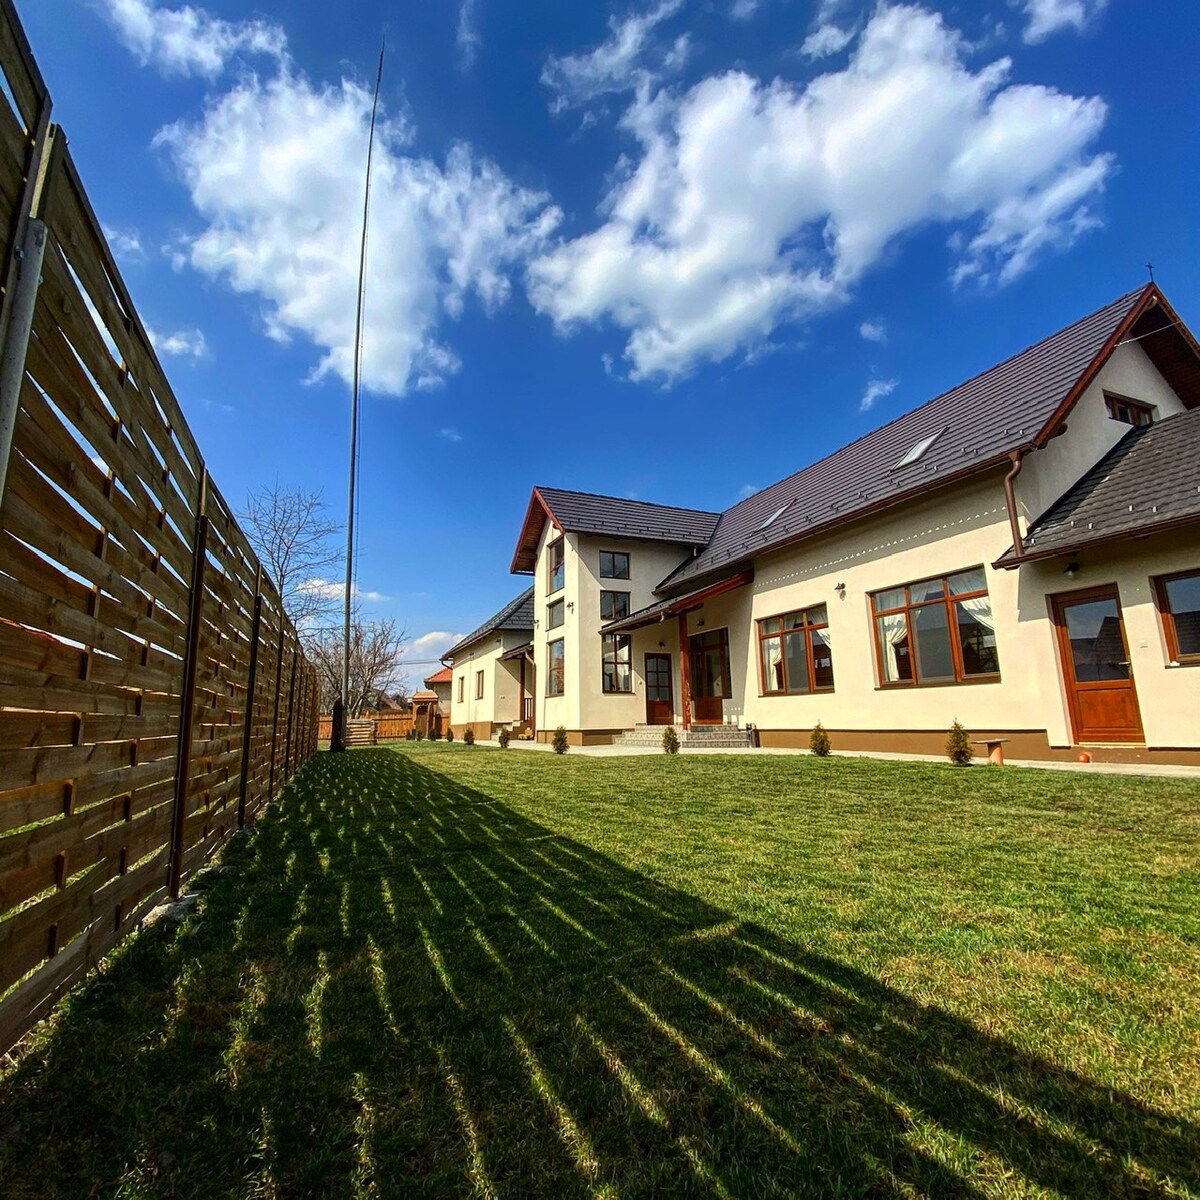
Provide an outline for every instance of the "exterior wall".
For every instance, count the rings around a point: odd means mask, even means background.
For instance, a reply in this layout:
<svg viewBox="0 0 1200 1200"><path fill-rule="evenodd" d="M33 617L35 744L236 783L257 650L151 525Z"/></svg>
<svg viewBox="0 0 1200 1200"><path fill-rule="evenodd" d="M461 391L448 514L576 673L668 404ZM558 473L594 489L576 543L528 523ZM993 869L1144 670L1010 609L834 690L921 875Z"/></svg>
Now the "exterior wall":
<svg viewBox="0 0 1200 1200"><path fill-rule="evenodd" d="M491 738L496 726L514 723L520 720L519 663L502 661L501 656L508 651L526 643L529 639L528 633L520 631L504 631L487 635L458 654L454 663L451 686L450 721L457 737L471 724L477 738ZM475 698L476 675L480 670L484 672L484 695L479 699ZM460 681L463 681L463 702L458 701Z"/></svg>
<svg viewBox="0 0 1200 1200"><path fill-rule="evenodd" d="M1109 417L1103 393L1107 390L1154 406L1156 421L1183 412L1184 406L1136 342L1117 348L1090 387L1084 393L1067 419L1067 431L1042 449L1027 456L1015 484L1019 513L1027 528L1129 432L1129 426Z"/></svg>

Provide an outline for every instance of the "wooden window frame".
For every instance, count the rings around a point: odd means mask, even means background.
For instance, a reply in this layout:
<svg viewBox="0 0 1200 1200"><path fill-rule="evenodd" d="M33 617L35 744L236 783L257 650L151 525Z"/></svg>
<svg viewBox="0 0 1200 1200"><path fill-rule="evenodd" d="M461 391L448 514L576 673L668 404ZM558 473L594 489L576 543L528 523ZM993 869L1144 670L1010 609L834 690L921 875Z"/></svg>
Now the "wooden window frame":
<svg viewBox="0 0 1200 1200"><path fill-rule="evenodd" d="M547 674L546 693L547 697L557 697L565 695L565 639L559 638L547 643ZM554 649L557 646L561 648L560 664L557 670L557 690L555 690L556 674L554 663Z"/></svg>
<svg viewBox="0 0 1200 1200"><path fill-rule="evenodd" d="M600 594L600 616L602 620L618 620L627 617L630 611L630 592L602 590ZM605 608L606 598L610 598L622 597L624 601L624 612L609 611L606 615Z"/></svg>
<svg viewBox="0 0 1200 1200"><path fill-rule="evenodd" d="M547 550L548 555L547 562L548 573L547 578L547 594L551 595L562 590L565 585L565 537L560 537L548 545ZM555 578L560 572L561 576L556 585Z"/></svg>
<svg viewBox="0 0 1200 1200"><path fill-rule="evenodd" d="M1118 393L1104 391L1105 405L1109 418L1136 428L1148 426L1154 423L1155 410L1152 405ZM1121 408L1128 409L1131 414L1145 417L1145 420L1129 420L1118 413Z"/></svg>
<svg viewBox="0 0 1200 1200"><path fill-rule="evenodd" d="M475 700L478 701L484 699L485 673L482 669L476 672L475 683Z"/></svg>
<svg viewBox="0 0 1200 1200"><path fill-rule="evenodd" d="M599 560L599 575L600 579L630 580L630 554L626 552L606 550L601 550ZM612 573L605 573L604 566L604 555L610 556L612 560ZM617 558L623 558L625 573L621 574L615 573Z"/></svg>
<svg viewBox="0 0 1200 1200"><path fill-rule="evenodd" d="M547 604L547 625L548 631L562 627L565 622L565 603L563 599L560 599ZM557 608L559 620L555 621L553 615Z"/></svg>
<svg viewBox="0 0 1200 1200"><path fill-rule="evenodd" d="M457 703L461 704L465 702L465 682L466 676L464 672L457 680L458 685L457 690Z"/></svg>
<svg viewBox="0 0 1200 1200"><path fill-rule="evenodd" d="M1200 666L1200 652L1192 653L1181 653L1175 621L1175 616L1171 609L1166 585L1180 579L1200 577L1200 566L1199 567L1152 578L1156 603L1161 621L1168 654L1168 661L1183 666Z"/></svg>
<svg viewBox="0 0 1200 1200"><path fill-rule="evenodd" d="M629 633L602 634L601 676L602 693L608 695L627 695L633 693L633 666L632 637ZM605 656L607 645L611 641L617 643L613 649L614 656L613 661L614 668L624 662L628 669L629 686L627 688L609 687L607 675L605 671ZM624 661L620 656L621 650L620 639L624 639L626 655Z"/></svg>
<svg viewBox="0 0 1200 1200"><path fill-rule="evenodd" d="M879 690L905 689L919 687L958 686L1001 681L1001 671L967 675L964 671L962 649L954 607L958 601L987 597L990 603L990 592L986 584L986 571L982 563L933 576L920 578L903 584L876 590L869 595L872 638L875 651L878 686ZM953 679L938 679L925 682L921 680L916 650L917 640L913 628L911 612L941 604L946 610L947 626L955 675ZM905 614L912 678L907 680L887 680L884 668L883 648L880 641L878 616ZM948 581L952 577L970 571L984 571L985 587L969 592L951 594ZM943 584L943 596L912 603L911 588L937 581ZM884 592L902 590L905 594L905 605L883 608L878 607L877 597ZM996 652L999 661L998 638Z"/></svg>
<svg viewBox="0 0 1200 1200"><path fill-rule="evenodd" d="M828 607L824 603L780 614L774 614L761 618L756 622L758 629L758 653L760 672L760 696L788 696L814 694L828 694L835 690L835 685L821 686L816 685L813 650L813 634L818 630L828 628ZM799 633L805 634L806 663L808 687L803 689L790 687L784 637ZM785 685L782 689L768 687L769 678L765 656L765 643L774 638L779 638ZM826 609L826 620L822 622L812 622L805 620L803 625L788 629L782 625L790 617L802 617L821 608ZM780 629L769 632L765 631L766 622L780 620ZM830 647L831 666L832 670L832 652Z"/></svg>

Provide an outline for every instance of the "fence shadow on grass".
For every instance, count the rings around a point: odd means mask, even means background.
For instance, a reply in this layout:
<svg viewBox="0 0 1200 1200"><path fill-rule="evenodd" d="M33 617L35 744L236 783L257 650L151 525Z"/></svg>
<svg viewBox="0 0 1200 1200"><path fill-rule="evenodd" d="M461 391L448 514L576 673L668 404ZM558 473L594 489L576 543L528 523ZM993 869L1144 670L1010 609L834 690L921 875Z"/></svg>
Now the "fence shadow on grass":
<svg viewBox="0 0 1200 1200"><path fill-rule="evenodd" d="M122 1194L197 1196L644 1195L981 1196L1041 1188L1068 1196L1154 1196L1200 1186L1200 1131L1124 1095L984 1033L940 1008L919 1004L865 974L638 874L399 754L374 749L314 759L250 844L239 845L207 892L202 915L177 930L134 939L0 1086L0 1192L15 1197Z"/></svg>

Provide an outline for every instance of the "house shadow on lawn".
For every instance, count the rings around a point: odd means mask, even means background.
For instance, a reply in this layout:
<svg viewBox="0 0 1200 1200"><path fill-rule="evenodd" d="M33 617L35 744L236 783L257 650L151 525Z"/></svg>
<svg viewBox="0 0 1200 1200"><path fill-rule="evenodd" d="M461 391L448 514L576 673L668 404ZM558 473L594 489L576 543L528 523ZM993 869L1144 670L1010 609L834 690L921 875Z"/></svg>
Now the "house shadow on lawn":
<svg viewBox="0 0 1200 1200"><path fill-rule="evenodd" d="M371 750L314 759L255 837L235 847L206 891L202 913L173 930L153 930L129 944L0 1083L0 1194L16 1198L64 1195L261 1196L902 1196L1169 1196L1200 1189L1200 1131L822 956L630 870L399 753Z"/></svg>

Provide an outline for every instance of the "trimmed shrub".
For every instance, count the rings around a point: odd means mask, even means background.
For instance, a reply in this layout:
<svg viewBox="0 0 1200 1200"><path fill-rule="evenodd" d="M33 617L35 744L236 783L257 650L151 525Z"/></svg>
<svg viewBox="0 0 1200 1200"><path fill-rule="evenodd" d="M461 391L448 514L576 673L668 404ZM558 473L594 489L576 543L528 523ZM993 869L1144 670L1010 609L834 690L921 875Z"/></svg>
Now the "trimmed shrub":
<svg viewBox="0 0 1200 1200"><path fill-rule="evenodd" d="M511 731L507 728L502 728L498 735L498 739L499 747L504 750L508 748L511 737Z"/></svg>
<svg viewBox="0 0 1200 1200"><path fill-rule="evenodd" d="M662 743L663 749L666 754L673 755L678 754L680 747L680 743L678 735L674 727L670 725L664 727L662 738Z"/></svg>
<svg viewBox="0 0 1200 1200"><path fill-rule="evenodd" d="M419 742L423 740L423 732L418 728L413 729L413 736L414 740Z"/></svg>
<svg viewBox="0 0 1200 1200"><path fill-rule="evenodd" d="M831 752L831 739L822 724L818 722L810 733L810 749L813 755L821 757L829 756Z"/></svg>
<svg viewBox="0 0 1200 1200"><path fill-rule="evenodd" d="M473 746L475 743L475 736L473 726L468 725L463 735L463 741L466 746Z"/></svg>
<svg viewBox="0 0 1200 1200"><path fill-rule="evenodd" d="M440 740L441 735L437 726L434 726L429 729L428 734L429 740L434 741Z"/></svg>
<svg viewBox="0 0 1200 1200"><path fill-rule="evenodd" d="M968 733L959 721L955 720L949 731L946 742L946 753L951 763L958 766L969 766L974 756L970 745Z"/></svg>
<svg viewBox="0 0 1200 1200"><path fill-rule="evenodd" d="M553 736L552 744L554 752L559 755L567 753L569 746L567 737L567 733L564 726L560 725L556 729Z"/></svg>
<svg viewBox="0 0 1200 1200"><path fill-rule="evenodd" d="M446 743L451 743L456 739L452 727L447 727L445 737Z"/></svg>

